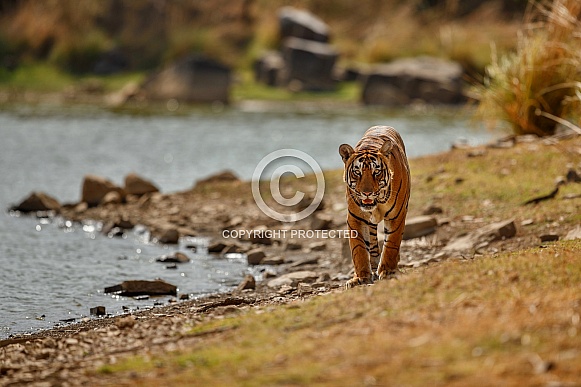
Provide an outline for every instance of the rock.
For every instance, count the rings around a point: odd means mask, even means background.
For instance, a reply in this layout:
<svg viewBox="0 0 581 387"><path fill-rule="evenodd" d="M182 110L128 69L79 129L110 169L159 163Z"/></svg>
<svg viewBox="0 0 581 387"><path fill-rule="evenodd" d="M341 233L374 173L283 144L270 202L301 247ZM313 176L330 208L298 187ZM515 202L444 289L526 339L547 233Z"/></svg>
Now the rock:
<svg viewBox="0 0 581 387"><path fill-rule="evenodd" d="M443 210L441 207L434 205L429 205L423 210L422 215L428 215L443 214Z"/></svg>
<svg viewBox="0 0 581 387"><path fill-rule="evenodd" d="M318 278L318 274L312 271L298 271L283 275L268 282L268 286L276 288L285 285L295 287L301 282L308 283L312 283Z"/></svg>
<svg viewBox="0 0 581 387"><path fill-rule="evenodd" d="M172 224L167 224L157 225L153 231L152 229L152 233L159 243L166 244L176 244L179 242L180 234L177 227Z"/></svg>
<svg viewBox="0 0 581 387"><path fill-rule="evenodd" d="M564 240L570 240L581 239L581 225L579 225L569 231L565 237Z"/></svg>
<svg viewBox="0 0 581 387"><path fill-rule="evenodd" d="M191 261L191 259L185 254L180 252L176 252L168 255L164 255L160 257L156 258L156 262L167 263L187 263Z"/></svg>
<svg viewBox="0 0 581 387"><path fill-rule="evenodd" d="M113 237L122 238L125 236L124 230L118 227L114 227L110 229L109 229L106 234L109 238L115 238Z"/></svg>
<svg viewBox="0 0 581 387"><path fill-rule="evenodd" d="M159 192L159 189L151 182L141 177L134 173L130 173L125 178L125 192L132 195L141 196L148 193Z"/></svg>
<svg viewBox="0 0 581 387"><path fill-rule="evenodd" d="M242 252L242 248L238 245L234 244L228 244L230 245L226 245L222 251L219 253L224 256L224 255L234 253L240 253Z"/></svg>
<svg viewBox="0 0 581 387"><path fill-rule="evenodd" d="M572 169L569 169L566 175L566 181L569 182L580 183L581 181L581 177L578 172L574 169L570 168Z"/></svg>
<svg viewBox="0 0 581 387"><path fill-rule="evenodd" d="M436 218L428 215L425 215L406 219L404 232L403 239L406 240L417 238L431 234L435 232L438 223Z"/></svg>
<svg viewBox="0 0 581 387"><path fill-rule="evenodd" d="M106 310L105 306L98 306L90 308L90 315L101 316L107 315L106 314Z"/></svg>
<svg viewBox="0 0 581 387"><path fill-rule="evenodd" d="M269 246L273 244L273 242L269 235L268 228L265 226L260 226L255 228L254 228L247 239L249 241L252 243L257 244L267 245Z"/></svg>
<svg viewBox="0 0 581 387"><path fill-rule="evenodd" d="M283 57L279 52L273 51L269 51L261 56L254 64L254 73L256 81L271 86L280 86L282 82L285 65Z"/></svg>
<svg viewBox="0 0 581 387"><path fill-rule="evenodd" d="M121 194L117 191L111 191L106 194L103 198L101 202L102 205L111 204L118 204L122 203L122 198Z"/></svg>
<svg viewBox="0 0 581 387"><path fill-rule="evenodd" d="M248 264L251 265L256 265L260 264L262 260L266 257L266 255L262 249L258 248L254 249L247 252L247 256Z"/></svg>
<svg viewBox="0 0 581 387"><path fill-rule="evenodd" d="M256 287L256 283L255 279L252 275L248 274L244 277L244 278L242 282L238 285L237 290L240 291L248 289L250 289L254 290Z"/></svg>
<svg viewBox="0 0 581 387"><path fill-rule="evenodd" d="M83 182L82 187L82 194L81 201L87 203L89 207L93 207L99 205L103 199L108 193L113 191L117 192L121 194L122 192L121 188L117 186L113 183L105 178L93 175L86 175Z"/></svg>
<svg viewBox="0 0 581 387"><path fill-rule="evenodd" d="M285 250L290 251L302 250L302 245L298 242L294 242L290 241L286 243Z"/></svg>
<svg viewBox="0 0 581 387"><path fill-rule="evenodd" d="M308 246L311 251L322 251L327 249L327 243L323 241L319 242L314 242L312 243Z"/></svg>
<svg viewBox="0 0 581 387"><path fill-rule="evenodd" d="M513 237L516 235L516 228L514 220L507 220L488 225L474 231L463 236L451 240L442 250L449 252L454 251L458 252L474 250L478 246L498 240Z"/></svg>
<svg viewBox="0 0 581 387"><path fill-rule="evenodd" d="M276 257L264 257L260 262L261 265L280 265L285 263L285 259L284 258L279 256L274 256Z"/></svg>
<svg viewBox="0 0 581 387"><path fill-rule="evenodd" d="M329 44L306 40L292 37L287 39L284 43L282 50L285 63L286 64L284 82L291 91L330 91L335 89L336 83L333 74L333 69L339 56L338 52Z"/></svg>
<svg viewBox="0 0 581 387"><path fill-rule="evenodd" d="M211 253L221 253L227 246L225 243L220 241L221 242L215 242L211 243L208 247L208 252Z"/></svg>
<svg viewBox="0 0 581 387"><path fill-rule="evenodd" d="M19 204L11 208L13 210L24 212L51 211L59 211L61 206L57 200L43 192L33 192Z"/></svg>
<svg viewBox="0 0 581 387"><path fill-rule="evenodd" d="M316 281L318 283L322 283L327 282L331 280L331 277L329 273L325 272L323 274L322 272Z"/></svg>
<svg viewBox="0 0 581 387"><path fill-rule="evenodd" d="M105 100L108 106L117 107L121 106L126 103L130 100L135 99L142 93L140 85L134 82L129 82L121 88L121 89L106 96Z"/></svg>
<svg viewBox="0 0 581 387"><path fill-rule="evenodd" d="M308 295L313 293L313 287L309 284L302 282L301 282L297 284L297 289L299 296L303 296Z"/></svg>
<svg viewBox="0 0 581 387"><path fill-rule="evenodd" d="M231 81L231 70L226 66L208 58L197 55L192 55L171 64L166 68L150 76L141 87L148 98L154 100L168 100L173 99L186 102L217 102L228 103Z"/></svg>
<svg viewBox="0 0 581 387"><path fill-rule="evenodd" d="M226 183L239 182L240 180L232 171L226 170L221 172L211 175L203 179L197 181L195 185L199 186L210 183Z"/></svg>
<svg viewBox="0 0 581 387"><path fill-rule="evenodd" d="M144 295L177 295L177 287L164 281L160 280L149 281L147 280L128 280L130 281L125 281L120 284L105 288L103 293L114 293L123 296L128 296L130 297Z"/></svg>
<svg viewBox="0 0 581 387"><path fill-rule="evenodd" d="M291 37L293 37L320 42L329 42L329 26L316 16L308 11L298 9L288 6L287 6L280 9L278 14L279 22L279 28L281 40Z"/></svg>
<svg viewBox="0 0 581 387"><path fill-rule="evenodd" d="M319 257L308 257L296 261L289 265L289 268L296 268L302 266L314 264L317 264L319 260Z"/></svg>
<svg viewBox="0 0 581 387"><path fill-rule="evenodd" d="M310 227L313 230L327 230L331 228L333 223L331 216L315 213L310 217L311 222Z"/></svg>
<svg viewBox="0 0 581 387"><path fill-rule="evenodd" d="M116 47L100 54L93 68L93 73L100 75L109 75L121 72L127 69L129 65L129 61L127 57L120 47Z"/></svg>
<svg viewBox="0 0 581 387"><path fill-rule="evenodd" d="M559 235L551 234L544 234L539 237L541 242L543 243L548 242L558 241L559 239Z"/></svg>
<svg viewBox="0 0 581 387"><path fill-rule="evenodd" d="M116 320L115 325L120 329L125 329L132 328L136 324L135 317L131 316L127 316L125 317L121 317Z"/></svg>
<svg viewBox="0 0 581 387"><path fill-rule="evenodd" d="M363 84L362 100L364 104L369 105L398 106L405 105L417 100L432 104L455 104L463 102L465 98L462 91L462 67L458 63L431 57L409 58L399 59L388 64L380 65L373 69L364 77Z"/></svg>

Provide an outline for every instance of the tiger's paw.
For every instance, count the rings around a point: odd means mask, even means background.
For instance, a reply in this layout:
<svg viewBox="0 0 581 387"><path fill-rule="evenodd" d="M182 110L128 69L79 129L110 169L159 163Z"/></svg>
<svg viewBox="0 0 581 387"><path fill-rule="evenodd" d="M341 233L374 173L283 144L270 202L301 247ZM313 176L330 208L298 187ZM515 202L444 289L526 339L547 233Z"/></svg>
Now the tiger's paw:
<svg viewBox="0 0 581 387"><path fill-rule="evenodd" d="M355 277L347 281L345 285L346 289L352 288L356 286L368 284L373 284L373 282L371 278L365 278Z"/></svg>
<svg viewBox="0 0 581 387"><path fill-rule="evenodd" d="M377 273L379 280L389 279L396 278L398 273L397 270L383 270Z"/></svg>

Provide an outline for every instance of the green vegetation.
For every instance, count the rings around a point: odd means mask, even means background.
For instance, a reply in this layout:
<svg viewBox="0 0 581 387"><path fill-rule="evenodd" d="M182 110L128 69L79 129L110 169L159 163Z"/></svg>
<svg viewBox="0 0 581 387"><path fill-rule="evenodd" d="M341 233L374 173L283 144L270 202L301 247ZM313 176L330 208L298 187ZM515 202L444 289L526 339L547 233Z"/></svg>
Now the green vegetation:
<svg viewBox="0 0 581 387"><path fill-rule="evenodd" d="M54 66L69 74L86 74L91 72L95 62L105 53L117 48L127 59L128 71L150 71L191 52L203 53L233 67L240 73L249 71L255 59L267 50L276 49L279 44L277 11L288 2L259 0L218 0L211 2L167 2L162 5L148 2L119 2L111 0L77 2L72 0L38 2L31 0L25 0L6 6L0 16L0 67L13 68L39 64ZM513 48L515 31L520 17L509 4L522 8L522 1L504 1L494 6L479 6L475 3L450 6L449 2L402 1L346 0L334 2L332 7L324 0L302 0L293 2L293 6L310 10L330 25L333 43L341 54L341 65L392 60L398 57L425 54L440 56L461 61L467 69L481 71L489 61L490 41L494 40L499 48ZM7 70L2 71L0 82L5 83ZM478 30L472 27L476 21L479 26Z"/></svg>
<svg viewBox="0 0 581 387"><path fill-rule="evenodd" d="M11 71L4 69L0 69L0 88L17 91L59 92L71 87L86 88L92 88L94 92L109 92L118 90L128 83L133 82L139 82L145 77L145 73L141 72L122 73L106 76L100 76L91 74L77 75L64 71L57 66L46 63L33 63L35 64L22 65Z"/></svg>
<svg viewBox="0 0 581 387"><path fill-rule="evenodd" d="M526 15L527 22L519 35L516 53L498 56L494 55L492 63L486 69L487 74L484 85L477 87L476 91L480 100L479 111L480 116L492 122L502 119L509 123L516 134L534 133L541 136L553 134L558 123L574 129L581 133L581 75L579 71L581 67L581 23L579 19L581 12L581 3L576 0L556 0L552 2L534 2L529 8Z"/></svg>

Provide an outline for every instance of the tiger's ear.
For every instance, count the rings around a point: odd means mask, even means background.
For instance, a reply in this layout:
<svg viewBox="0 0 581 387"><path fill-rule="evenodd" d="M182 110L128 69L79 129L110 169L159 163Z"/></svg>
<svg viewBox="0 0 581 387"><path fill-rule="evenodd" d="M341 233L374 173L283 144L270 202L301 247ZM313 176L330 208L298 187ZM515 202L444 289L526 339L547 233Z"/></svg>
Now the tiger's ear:
<svg viewBox="0 0 581 387"><path fill-rule="evenodd" d="M341 144L339 148L339 154L340 154L342 158L344 163L348 162L347 161L353 153L354 151L352 147L348 144Z"/></svg>
<svg viewBox="0 0 581 387"><path fill-rule="evenodd" d="M390 141L388 140L386 141L385 141L380 150L380 153L387 157L389 157L390 154L394 144Z"/></svg>

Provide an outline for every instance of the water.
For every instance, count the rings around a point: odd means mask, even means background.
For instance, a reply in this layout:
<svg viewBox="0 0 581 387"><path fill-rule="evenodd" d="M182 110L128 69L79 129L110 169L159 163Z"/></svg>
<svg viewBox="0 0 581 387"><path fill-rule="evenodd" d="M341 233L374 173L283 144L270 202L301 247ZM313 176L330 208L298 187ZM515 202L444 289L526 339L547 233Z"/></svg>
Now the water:
<svg viewBox="0 0 581 387"><path fill-rule="evenodd" d="M201 108L184 115L161 115L137 116L84 108L54 110L41 107L20 107L0 112L0 206L3 210L20 201L32 191L44 191L63 203L79 201L83 176L90 173L106 177L121 185L127 173L134 172L155 182L164 193L189 189L196 180L225 169L231 169L242 178L250 179L257 164L269 152L284 148L298 149L312 156L323 169L341 168L342 164L337 149L341 143L355 144L367 127L378 124L393 125L402 135L410 157L445 151L461 137L471 144L483 143L498 135L482 129L471 129L466 116L457 111L437 112L391 112L354 108L339 111L282 109L266 111L247 106L216 111ZM152 306L156 300L139 301L102 294L103 288L130 279L153 279L158 277L178 286L179 292L197 295L229 289L239 282L248 269L243 260L214 258L205 254L188 253L193 261L170 271L154 259L177 249L183 251L183 246L167 247L150 244L139 230L122 239L109 239L98 233L98 225L69 224L60 219L53 223L29 217L13 217L4 210L0 215L0 338L41 328L49 328L63 320L87 316L91 306L106 305L108 313L120 313L123 306L144 308Z"/></svg>

